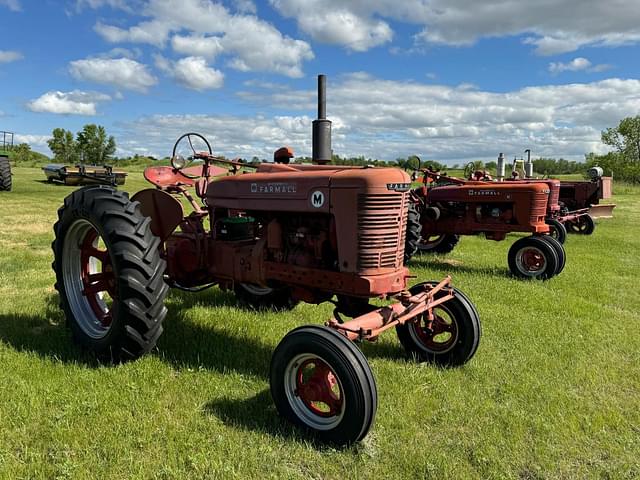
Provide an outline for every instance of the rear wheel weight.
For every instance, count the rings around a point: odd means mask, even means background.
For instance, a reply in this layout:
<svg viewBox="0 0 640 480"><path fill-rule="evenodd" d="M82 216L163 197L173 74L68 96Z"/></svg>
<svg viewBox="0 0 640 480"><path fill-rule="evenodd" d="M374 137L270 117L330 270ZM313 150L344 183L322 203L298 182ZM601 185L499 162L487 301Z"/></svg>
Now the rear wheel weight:
<svg viewBox="0 0 640 480"><path fill-rule="evenodd" d="M288 333L273 352L270 369L270 386L272 398L279 413L293 423L311 433L321 441L339 445L349 445L364 438L373 424L377 407L377 391L372 372L362 352L351 342L342 335L327 327L317 326L302 326Z"/></svg>
<svg viewBox="0 0 640 480"><path fill-rule="evenodd" d="M469 361L477 351L481 335L481 328L479 315L473 303L459 290L454 288L454 298L434 308L435 319L429 330L427 323L428 319L426 314L422 314L412 321L396 326L396 331L399 340L409 355L417 357L421 361L431 362L444 366L456 366L461 365ZM427 282L413 286L410 290L411 294L416 294L424 290L425 285L435 286L438 282ZM435 299L441 298L447 292L441 291L435 295Z"/></svg>
<svg viewBox="0 0 640 480"><path fill-rule="evenodd" d="M559 262L558 256L553 246L540 237L526 237L518 240L510 247L508 254L508 265L513 275L519 278L528 279L540 279L545 280L554 276L558 268Z"/></svg>
<svg viewBox="0 0 640 480"><path fill-rule="evenodd" d="M54 226L55 239L52 245L54 256L53 268L56 275L56 288L59 293L61 306L76 342L94 352L102 359L118 362L137 358L153 348L162 332L162 323L167 311L163 303L169 289L163 279L165 263L159 256L159 240L150 232L150 220L141 214L138 203L129 201L127 194L106 186L91 186L77 190L67 197L58 212L59 219Z"/></svg>

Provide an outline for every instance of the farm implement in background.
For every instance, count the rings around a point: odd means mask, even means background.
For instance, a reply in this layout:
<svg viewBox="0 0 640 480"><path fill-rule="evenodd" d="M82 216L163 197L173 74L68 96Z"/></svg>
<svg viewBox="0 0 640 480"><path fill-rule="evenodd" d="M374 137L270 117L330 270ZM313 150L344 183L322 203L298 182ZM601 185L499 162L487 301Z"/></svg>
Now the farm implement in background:
<svg viewBox="0 0 640 480"><path fill-rule="evenodd" d="M318 78L318 119L313 122L313 165L259 164L252 173L241 173L249 165L214 156L206 138L191 132L180 137L173 148L172 167L148 167L144 177L156 187L140 191L132 197L107 185L81 188L69 195L58 212L53 245L56 285L67 320L76 341L106 359L121 361L135 359L150 351L157 343L167 311L164 302L169 287L193 292L216 285L235 294L239 301L255 309L292 309L299 301L315 304L328 301L335 305L333 317L323 326L302 326L286 334L273 353L270 369L271 396L280 414L324 441L345 445L362 439L372 426L377 408L377 386L367 360L353 341L374 340L383 332L394 327L400 341L411 357L444 365L461 365L473 358L481 335L479 313L465 294L452 286L450 278L408 286L409 271L404 265L406 225L410 202L410 176L396 168L339 167L326 164L331 160L331 122L326 119L324 75ZM368 303L375 298L391 301L381 308ZM192 206L189 215L183 212L181 196ZM186 166L196 159L202 165ZM189 159L179 153L189 151Z"/></svg>
<svg viewBox="0 0 640 480"><path fill-rule="evenodd" d="M92 185L123 185L126 179L127 173L121 170L117 170L112 167L107 165L103 166L78 164L74 166L68 166L60 164L49 164L42 168L45 174L47 181L51 183L60 183L71 186Z"/></svg>
<svg viewBox="0 0 640 480"><path fill-rule="evenodd" d="M12 179L11 166L9 156L9 151L13 149L13 139L14 135L12 132L0 131L0 191L10 191L12 188Z"/></svg>

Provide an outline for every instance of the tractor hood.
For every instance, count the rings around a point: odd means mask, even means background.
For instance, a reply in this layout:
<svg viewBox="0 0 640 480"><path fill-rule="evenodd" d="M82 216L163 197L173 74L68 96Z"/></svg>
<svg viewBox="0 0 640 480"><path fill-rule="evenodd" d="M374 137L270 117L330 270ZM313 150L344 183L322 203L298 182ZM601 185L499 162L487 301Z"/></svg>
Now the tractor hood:
<svg viewBox="0 0 640 480"><path fill-rule="evenodd" d="M330 203L331 192L336 189L353 189L360 193L373 193L382 194L408 190L410 186L410 178L404 171L394 168L345 167L326 165L302 165L262 164L256 172L224 177L209 184L207 191L207 201L209 205L240 209L271 210L282 202L286 202L286 211L329 211Z"/></svg>

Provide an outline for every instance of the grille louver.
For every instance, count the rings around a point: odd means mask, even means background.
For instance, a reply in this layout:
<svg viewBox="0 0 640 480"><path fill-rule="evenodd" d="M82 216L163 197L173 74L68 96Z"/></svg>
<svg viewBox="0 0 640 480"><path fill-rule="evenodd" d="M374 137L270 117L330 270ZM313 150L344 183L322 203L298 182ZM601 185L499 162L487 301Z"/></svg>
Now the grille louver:
<svg viewBox="0 0 640 480"><path fill-rule="evenodd" d="M395 193L393 194L359 194L358 199L358 268L363 269L390 268L400 268L403 263L405 243L406 225L408 210L408 193Z"/></svg>

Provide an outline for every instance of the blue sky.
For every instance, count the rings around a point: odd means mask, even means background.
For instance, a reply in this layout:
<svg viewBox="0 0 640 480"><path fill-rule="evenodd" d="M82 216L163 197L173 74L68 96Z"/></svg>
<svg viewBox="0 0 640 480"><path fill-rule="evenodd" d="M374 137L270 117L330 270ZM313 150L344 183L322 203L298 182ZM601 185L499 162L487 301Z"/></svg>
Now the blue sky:
<svg viewBox="0 0 640 480"><path fill-rule="evenodd" d="M513 157L529 147L537 155L582 159L589 151L607 151L599 141L600 131L627 116L640 114L640 12L636 0L619 0L607 3L588 0L522 2L518 0L406 0L402 2L387 0L230 0L219 2L204 0L0 0L0 17L3 25L0 43L0 130L11 130L35 149L47 153L46 140L55 126L77 131L86 123L102 123L116 138L120 155L143 154L168 155L174 139L183 131L198 131L210 138L216 151L231 157L266 157L281 144L291 145L298 155L310 155L310 122L315 116L315 78L318 73L328 74L328 115L334 122L334 153L388 159L415 154L451 163L496 157L499 151Z"/></svg>

